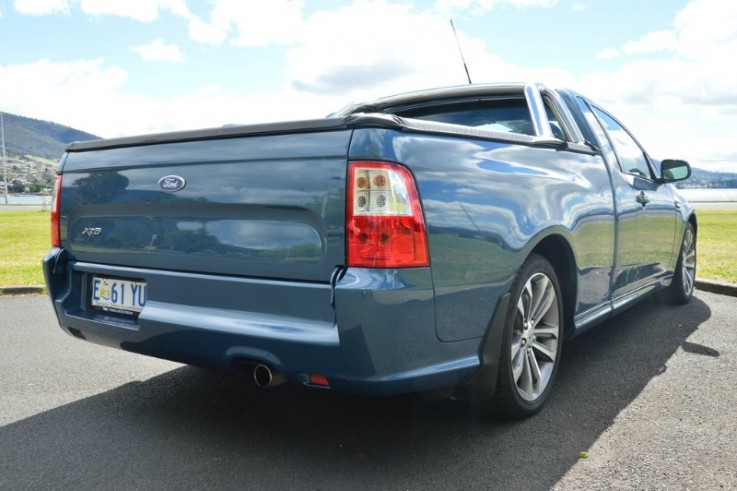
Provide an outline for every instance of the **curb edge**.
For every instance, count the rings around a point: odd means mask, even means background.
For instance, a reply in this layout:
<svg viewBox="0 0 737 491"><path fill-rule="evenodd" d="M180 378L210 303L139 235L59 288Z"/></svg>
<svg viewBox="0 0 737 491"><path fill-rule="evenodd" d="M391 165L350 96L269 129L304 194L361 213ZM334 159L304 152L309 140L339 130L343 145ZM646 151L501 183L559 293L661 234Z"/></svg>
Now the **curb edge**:
<svg viewBox="0 0 737 491"><path fill-rule="evenodd" d="M18 286L0 287L0 296L11 295L39 294L45 293L45 286L29 285L25 285L23 286Z"/></svg>
<svg viewBox="0 0 737 491"><path fill-rule="evenodd" d="M731 296L737 296L737 284L718 281L697 279L695 282L695 287L700 290L708 292Z"/></svg>

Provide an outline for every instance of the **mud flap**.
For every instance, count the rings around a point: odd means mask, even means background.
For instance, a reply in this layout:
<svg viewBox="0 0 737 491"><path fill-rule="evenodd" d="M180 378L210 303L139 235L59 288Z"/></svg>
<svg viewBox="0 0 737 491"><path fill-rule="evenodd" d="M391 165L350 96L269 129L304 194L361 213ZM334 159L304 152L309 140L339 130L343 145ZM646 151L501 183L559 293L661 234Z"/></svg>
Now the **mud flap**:
<svg viewBox="0 0 737 491"><path fill-rule="evenodd" d="M481 346L480 359L481 367L472 380L461 389L461 395L470 404L472 409L479 408L479 404L491 400L496 390L499 359L504 325L509 305L510 293L506 293L499 298L496 308L485 337Z"/></svg>

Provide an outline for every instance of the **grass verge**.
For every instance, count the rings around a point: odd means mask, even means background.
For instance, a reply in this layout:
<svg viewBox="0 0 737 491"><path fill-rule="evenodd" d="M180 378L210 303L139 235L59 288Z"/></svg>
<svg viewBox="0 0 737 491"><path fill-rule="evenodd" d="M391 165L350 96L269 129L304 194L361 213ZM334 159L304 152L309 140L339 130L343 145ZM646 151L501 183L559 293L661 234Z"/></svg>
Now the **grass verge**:
<svg viewBox="0 0 737 491"><path fill-rule="evenodd" d="M737 237L737 210L697 210L698 228L697 257L697 277L701 279L708 279L737 284L737 248L735 244Z"/></svg>
<svg viewBox="0 0 737 491"><path fill-rule="evenodd" d="M0 213L0 287L38 285L44 284L41 262L42 258L50 248L49 211L9 211Z"/></svg>

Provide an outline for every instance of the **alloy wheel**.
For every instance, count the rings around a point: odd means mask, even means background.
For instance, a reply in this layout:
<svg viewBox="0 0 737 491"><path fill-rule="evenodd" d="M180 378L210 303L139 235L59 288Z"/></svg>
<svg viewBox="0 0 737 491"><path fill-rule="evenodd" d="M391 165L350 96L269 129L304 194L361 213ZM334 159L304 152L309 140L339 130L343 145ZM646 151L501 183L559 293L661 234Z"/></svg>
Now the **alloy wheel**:
<svg viewBox="0 0 737 491"><path fill-rule="evenodd" d="M546 274L538 272L528 279L518 299L511 344L512 375L520 397L527 401L535 401L544 391L551 379L555 366L560 332L558 302L556 291L551 280Z"/></svg>

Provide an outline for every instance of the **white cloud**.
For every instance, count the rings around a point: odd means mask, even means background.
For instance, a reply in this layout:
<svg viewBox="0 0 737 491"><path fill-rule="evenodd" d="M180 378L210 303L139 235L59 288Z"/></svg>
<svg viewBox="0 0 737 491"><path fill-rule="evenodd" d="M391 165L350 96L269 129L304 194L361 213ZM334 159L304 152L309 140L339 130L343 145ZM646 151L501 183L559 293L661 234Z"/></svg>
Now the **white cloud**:
<svg viewBox="0 0 737 491"><path fill-rule="evenodd" d="M673 30L662 30L649 33L634 41L630 41L624 44L621 49L609 48L605 48L600 51L593 57L598 60L611 60L619 58L623 53L627 55L637 55L661 52L676 51L678 44L677 33Z"/></svg>
<svg viewBox="0 0 737 491"><path fill-rule="evenodd" d="M357 0L329 11L319 10L311 15L305 15L302 0L275 0L261 4L256 11L247 3L235 0L215 0L208 18L188 17L190 39L204 44L219 45L228 42L236 46L253 48L276 44L287 47L287 71L290 87L300 92L326 95L341 92L345 98L362 98L431 86L463 84L466 78L447 17L439 12L443 9L458 9L467 7L479 11L503 6L520 8L553 6L559 0L441 0L430 10L420 10L411 3L390 2L385 0ZM529 73L490 54L482 41L470 38L458 32L474 81L497 80L501 72L506 79L516 73ZM560 78L562 70L551 70L544 72ZM381 26L381 32L392 35L379 35L376 26Z"/></svg>
<svg viewBox="0 0 737 491"><path fill-rule="evenodd" d="M196 42L216 46L221 45L227 38L229 26L218 26L214 24L205 22L198 18L192 18L189 23L188 30L190 38Z"/></svg>
<svg viewBox="0 0 737 491"><path fill-rule="evenodd" d="M115 16L128 18L142 22L152 22L158 18L160 10L169 10L179 15L183 16L190 15L186 5L183 0L78 0L80 9L86 14L92 16Z"/></svg>
<svg viewBox="0 0 737 491"><path fill-rule="evenodd" d="M732 59L737 48L737 2L723 2L719 0L693 0L679 12L675 20L675 25L678 35L678 48L680 53L685 56L696 59L708 57L715 58L723 58L725 62Z"/></svg>
<svg viewBox="0 0 737 491"><path fill-rule="evenodd" d="M172 63L178 63L184 61L184 55L176 44L167 44L161 39L157 39L148 44L132 47L131 50L137 53L146 61L162 61Z"/></svg>
<svg viewBox="0 0 737 491"><path fill-rule="evenodd" d="M256 9L252 3L236 0L215 0L208 22L198 18L192 18L189 25L190 35L195 41L218 45L225 41L227 35L233 31L232 43L237 46L246 47L262 47L271 44L279 44L286 45L294 42L302 29L303 22L302 15L303 0L271 0L259 3Z"/></svg>
<svg viewBox="0 0 737 491"><path fill-rule="evenodd" d="M146 133L221 126L227 124L239 124L269 122L301 118L317 118L341 107L346 99L340 95L327 97L303 93L278 87L269 92L252 94L225 90L215 85L204 87L186 94L174 95L170 99L154 98L128 92L124 88L129 76L126 70L99 60L80 60L63 63L42 60L27 64L0 66L0 108L7 112L59 123L105 137L113 137Z"/></svg>
<svg viewBox="0 0 737 491"><path fill-rule="evenodd" d="M587 78L598 81L594 86L607 87L607 91L627 102L646 105L651 98L665 95L672 96L685 103L708 105L719 105L718 109L725 112L737 110L737 73L729 63L737 49L737 4L728 6L717 0L693 0L675 16L674 29L655 31L624 45L623 50L626 54L645 55L658 52L659 57L655 59L641 59L637 61L626 63L616 70L591 74ZM670 54L670 58L664 58L662 54Z"/></svg>
<svg viewBox="0 0 737 491"><path fill-rule="evenodd" d="M697 62L708 59L730 60L737 49L737 2L723 2L719 0L691 0L676 16L673 22L673 28L648 33L636 40L627 42L621 47L621 51L628 55L662 52L674 52L682 58ZM618 50L606 49L601 53L612 53Z"/></svg>
<svg viewBox="0 0 737 491"><path fill-rule="evenodd" d="M85 14L89 16L114 16L127 18L142 22L152 22L158 19L160 11L167 10L180 17L190 20L194 17L186 5L185 0L45 0L14 0L14 7L17 12L23 15L32 15L37 16L59 14L71 14L71 6L77 6Z"/></svg>
<svg viewBox="0 0 737 491"><path fill-rule="evenodd" d="M597 53L594 58L598 60L610 60L618 58L620 56L620 52L618 49L610 48L604 48Z"/></svg>
<svg viewBox="0 0 737 491"><path fill-rule="evenodd" d="M287 52L288 74L294 87L306 92L328 94L340 91L347 95L353 92L367 96L369 92L377 95L395 90L407 90L435 83L463 83L463 70L447 20L437 15L414 12L410 4L391 4L381 1L357 1L350 5L330 12L324 11L312 15L305 23L305 27L299 42ZM377 35L376 25L382 25L382 32L392 32L391 36Z"/></svg>
<svg viewBox="0 0 737 491"><path fill-rule="evenodd" d="M445 15L456 14L464 14L469 12L476 14L486 12L496 8L504 7L527 8L544 8L553 6L557 4L559 0L437 0L435 7L437 10Z"/></svg>
<svg viewBox="0 0 737 491"><path fill-rule="evenodd" d="M636 41L627 42L622 49L626 54L641 54L665 51L674 51L677 46L677 37L675 31L671 30L662 30L649 33L642 37Z"/></svg>
<svg viewBox="0 0 737 491"><path fill-rule="evenodd" d="M14 0L14 9L20 14L38 16L53 14L69 14L70 10L68 0Z"/></svg>
<svg viewBox="0 0 737 491"><path fill-rule="evenodd" d="M64 63L55 63L45 59L33 63L4 66L0 66L0 106L13 113L59 122L91 132L99 132L99 123L104 124L106 118L100 116L113 114L111 107L118 106L125 97L121 95L120 90L127 78L126 72L117 66L105 66L102 60L83 60ZM90 117L91 113L96 113L95 120Z"/></svg>
<svg viewBox="0 0 737 491"><path fill-rule="evenodd" d="M559 0L504 0L500 1L486 0L479 0L480 2L488 4L494 4L507 5L512 7L521 8L545 8L553 6L558 4Z"/></svg>
<svg viewBox="0 0 737 491"><path fill-rule="evenodd" d="M146 0L128 0L124 1L108 0L79 0L79 6L84 13L91 16L102 16L109 15L129 18L143 22L152 22L158 18L159 7L158 2Z"/></svg>
<svg viewBox="0 0 737 491"><path fill-rule="evenodd" d="M222 19L228 17L238 30L238 35L234 41L234 45L248 47L258 47L270 44L290 44L299 36L302 26L301 12L303 1L299 0L272 0L262 3L258 10L252 9L244 9L241 2L231 0L217 5L213 15Z"/></svg>
<svg viewBox="0 0 737 491"><path fill-rule="evenodd" d="M588 7L587 5L581 2L575 2L571 7L571 11L574 12L581 12L587 9Z"/></svg>

